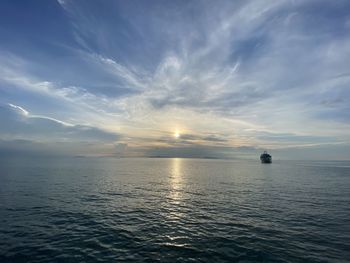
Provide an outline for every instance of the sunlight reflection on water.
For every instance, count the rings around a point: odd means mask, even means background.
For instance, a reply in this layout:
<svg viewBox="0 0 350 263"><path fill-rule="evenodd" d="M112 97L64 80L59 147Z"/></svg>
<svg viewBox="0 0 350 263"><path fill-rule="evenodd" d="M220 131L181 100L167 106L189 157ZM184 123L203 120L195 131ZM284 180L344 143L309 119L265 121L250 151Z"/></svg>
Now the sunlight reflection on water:
<svg viewBox="0 0 350 263"><path fill-rule="evenodd" d="M172 167L171 171L170 180L171 191L169 197L170 199L175 200L181 200L182 185L183 181L182 174L182 164L183 160L179 158L173 158L171 161Z"/></svg>
<svg viewBox="0 0 350 263"><path fill-rule="evenodd" d="M172 208L168 209L169 213L168 216L169 220L176 220L182 217L181 209L179 209L179 206L182 206L183 198L183 178L182 171L183 160L179 158L175 158L171 159L171 166L169 180L169 190L167 198L169 206Z"/></svg>

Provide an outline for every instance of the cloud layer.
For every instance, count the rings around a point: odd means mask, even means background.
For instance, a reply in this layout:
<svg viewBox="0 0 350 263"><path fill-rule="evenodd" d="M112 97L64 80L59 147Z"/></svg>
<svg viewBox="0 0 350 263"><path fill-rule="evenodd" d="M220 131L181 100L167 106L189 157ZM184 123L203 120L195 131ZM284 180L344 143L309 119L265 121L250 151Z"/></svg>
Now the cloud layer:
<svg viewBox="0 0 350 263"><path fill-rule="evenodd" d="M9 141L29 138L41 143L69 141L73 143L84 142L99 142L111 152L115 142L118 146L114 151L143 156L155 155L180 155L190 147L188 156L245 156L242 146L259 151L263 149L290 149L300 147L342 148L349 144L350 116L350 70L350 19L348 12L350 5L348 1L305 1L297 0L267 1L166 1L105 1L101 2L60 0L39 3L32 0L20 5L12 1L0 3L0 33L3 40L0 44L0 104L7 105L0 108L0 120L10 124L1 129L1 139ZM320 150L315 156L327 158L327 151ZM173 135L175 130L182 134L177 140Z"/></svg>
<svg viewBox="0 0 350 263"><path fill-rule="evenodd" d="M19 106L12 104L0 105L0 118L5 125L1 125L0 130L1 139L0 143L2 150L6 149L10 151L21 152L37 152L51 155L55 155L55 153L72 155L73 154L87 154L84 151L94 148L100 148L101 144L105 146L114 144L120 138L119 134L105 131L98 128L85 125L75 125L66 123L49 117L32 115L26 110ZM102 149L91 152L97 154L109 153Z"/></svg>

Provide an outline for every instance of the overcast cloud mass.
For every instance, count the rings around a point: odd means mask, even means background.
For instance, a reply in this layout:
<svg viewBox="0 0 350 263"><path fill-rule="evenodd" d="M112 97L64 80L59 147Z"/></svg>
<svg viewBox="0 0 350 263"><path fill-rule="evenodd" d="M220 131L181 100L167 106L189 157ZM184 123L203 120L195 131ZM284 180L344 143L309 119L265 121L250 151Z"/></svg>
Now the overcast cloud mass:
<svg viewBox="0 0 350 263"><path fill-rule="evenodd" d="M349 0L325 1L320 0L185 1L88 1L84 0L32 1L3 0L0 4L0 154L130 156L212 157L223 158L256 158L261 151L267 149L278 159L350 159L350 4Z"/></svg>

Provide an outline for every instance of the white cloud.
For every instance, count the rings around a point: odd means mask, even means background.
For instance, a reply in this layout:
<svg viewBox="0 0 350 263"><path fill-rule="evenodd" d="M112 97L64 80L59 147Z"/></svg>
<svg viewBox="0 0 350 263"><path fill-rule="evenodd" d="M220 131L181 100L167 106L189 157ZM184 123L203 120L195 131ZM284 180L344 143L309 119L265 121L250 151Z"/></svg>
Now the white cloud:
<svg viewBox="0 0 350 263"><path fill-rule="evenodd" d="M109 142L113 143L119 139L120 135L116 133L110 132L94 127L85 125L71 124L49 117L30 114L28 111L19 106L12 104L0 106L0 116L2 121L7 124L0 127L0 134L2 138L15 139L30 139L45 142L51 142L70 141L75 142L79 141L94 142Z"/></svg>
<svg viewBox="0 0 350 263"><path fill-rule="evenodd" d="M14 109L22 115L26 116L30 115L28 114L30 113L21 107L16 105L14 105L10 103L8 105L12 108Z"/></svg>
<svg viewBox="0 0 350 263"><path fill-rule="evenodd" d="M119 131L132 139L131 147L135 144L150 143L179 127L189 134L195 134L202 138L208 134L227 134L227 144L231 146L246 145L254 146L285 147L318 143L323 138L322 143L342 142L349 139L349 92L348 66L350 59L350 37L336 32L339 28L334 21L323 20L322 14L308 13L309 5L319 5L323 8L332 7L333 3L294 1L223 1L219 5L209 2L198 3L192 2L175 10L169 10L161 4L156 8L131 9L127 3L120 3L106 10L106 16L102 18L88 3L80 7L78 2L57 1L68 11L76 47L64 47L69 50L66 64L51 70L57 72L74 70L73 74L63 74L55 80L37 76L34 72L40 71L32 61L18 58L13 55L3 53L0 74L3 81L31 94L40 94L44 98L51 97L64 108L68 105L74 109L62 118L62 125L72 122L69 118L70 114L83 123ZM57 122L57 114L50 120L43 112L39 112L37 119ZM12 104L13 109L28 117L24 109ZM312 29L313 18L321 23ZM282 139L272 134L290 134ZM270 133L262 137L261 132ZM325 30L332 26L334 31ZM343 26L349 24L346 18ZM306 140L301 143L297 138ZM197 11L194 15L191 8Z"/></svg>

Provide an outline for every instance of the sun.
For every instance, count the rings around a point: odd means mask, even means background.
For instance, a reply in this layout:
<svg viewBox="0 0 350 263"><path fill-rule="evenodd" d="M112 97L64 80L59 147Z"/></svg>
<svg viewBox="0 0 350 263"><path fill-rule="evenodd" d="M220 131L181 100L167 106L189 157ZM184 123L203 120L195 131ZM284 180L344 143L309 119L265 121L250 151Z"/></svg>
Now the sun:
<svg viewBox="0 0 350 263"><path fill-rule="evenodd" d="M180 136L180 135L179 131L175 131L174 134L174 135L175 138L179 138Z"/></svg>

